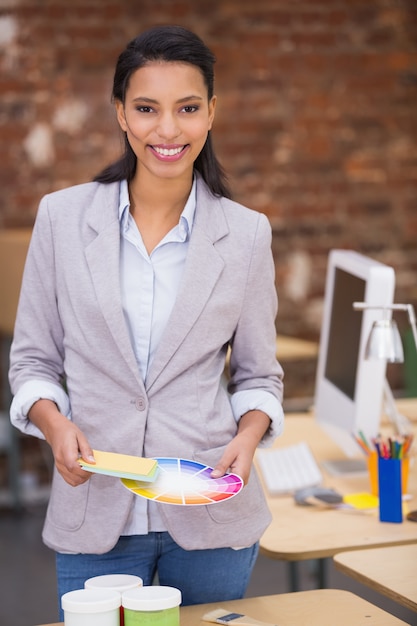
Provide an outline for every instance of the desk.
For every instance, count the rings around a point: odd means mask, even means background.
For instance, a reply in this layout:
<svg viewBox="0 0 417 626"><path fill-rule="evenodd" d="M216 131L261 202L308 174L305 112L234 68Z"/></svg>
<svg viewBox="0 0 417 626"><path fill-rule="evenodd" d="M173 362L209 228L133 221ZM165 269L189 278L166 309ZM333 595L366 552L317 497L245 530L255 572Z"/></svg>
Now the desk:
<svg viewBox="0 0 417 626"><path fill-rule="evenodd" d="M356 580L383 594L406 607L417 612L417 544L412 545L388 547L365 550L351 551L335 555L334 560L335 566L341 571Z"/></svg>
<svg viewBox="0 0 417 626"><path fill-rule="evenodd" d="M312 341L305 340L294 337L283 335L277 335L276 340L276 357L280 362L287 361L305 360L313 358L317 358L318 352L318 344ZM229 349L226 356L226 367L228 368L230 357L230 349Z"/></svg>
<svg viewBox="0 0 417 626"><path fill-rule="evenodd" d="M32 232L32 230L27 228L19 229L0 229L0 333L9 336L13 334L16 313L20 290L23 271L27 252Z"/></svg>
<svg viewBox="0 0 417 626"><path fill-rule="evenodd" d="M221 607L227 611L242 613L267 622L276 623L280 626L334 626L335 622L339 626L350 626L362 624L369 626L400 626L406 623L372 604L349 592L330 589L266 596L226 602L185 607L180 609L181 626L207 626L208 622L203 622L200 617L206 612ZM61 626L58 624L52 624L48 626Z"/></svg>
<svg viewBox="0 0 417 626"><path fill-rule="evenodd" d="M279 361L283 361L305 359L316 358L318 354L318 344L314 342L284 335L278 335L276 341L276 354Z"/></svg>
<svg viewBox="0 0 417 626"><path fill-rule="evenodd" d="M417 422L417 398L408 397L410 398L407 398L396 399L395 403L399 412L407 416L411 422Z"/></svg>
<svg viewBox="0 0 417 626"><path fill-rule="evenodd" d="M405 520L400 524L379 522L378 511L367 513L325 508L302 507L295 504L292 496L269 496L265 488L268 503L273 519L260 541L260 552L271 558L285 560L294 563L300 560L321 559L349 550L417 543L417 523ZM343 458L343 454L316 422L312 414L291 414L286 421L283 435L276 440L274 446L286 446L303 440L307 441L319 464L325 460ZM331 476L322 468L325 486L334 488L343 494L369 491L368 475L337 477ZM409 476L409 492L415 497L409 504L410 510L417 508L417 463L414 463ZM296 590L296 582L293 575L292 590Z"/></svg>

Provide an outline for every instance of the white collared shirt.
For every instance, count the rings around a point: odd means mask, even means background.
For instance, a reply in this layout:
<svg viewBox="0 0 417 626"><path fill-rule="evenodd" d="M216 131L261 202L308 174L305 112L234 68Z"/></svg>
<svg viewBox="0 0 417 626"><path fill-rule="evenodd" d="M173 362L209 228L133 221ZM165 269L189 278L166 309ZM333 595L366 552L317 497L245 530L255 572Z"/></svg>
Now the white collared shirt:
<svg viewBox="0 0 417 626"><path fill-rule="evenodd" d="M144 381L145 381L150 362L168 321L177 295L179 284L183 274L194 217L196 202L196 184L194 180L190 194L177 225L167 233L149 255L146 249L140 233L130 212L129 194L126 181L122 181L120 188L120 198L119 213L121 238L120 243L120 271L122 306L132 345Z"/></svg>

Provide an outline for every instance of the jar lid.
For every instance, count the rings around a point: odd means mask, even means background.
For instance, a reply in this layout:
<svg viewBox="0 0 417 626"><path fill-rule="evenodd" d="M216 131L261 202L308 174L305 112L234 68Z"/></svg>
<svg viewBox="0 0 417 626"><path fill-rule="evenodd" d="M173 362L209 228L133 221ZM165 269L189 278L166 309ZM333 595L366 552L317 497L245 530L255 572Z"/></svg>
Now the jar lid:
<svg viewBox="0 0 417 626"><path fill-rule="evenodd" d="M85 588L100 588L113 589L119 591L120 593L125 590L143 585L143 580L138 576L127 574L110 574L106 575L96 576L86 580L84 584Z"/></svg>
<svg viewBox="0 0 417 626"><path fill-rule="evenodd" d="M61 599L61 605L63 610L68 612L89 614L105 612L121 607L121 595L118 591L106 589L78 589L64 594Z"/></svg>
<svg viewBox="0 0 417 626"><path fill-rule="evenodd" d="M167 609L181 605L181 592L177 588L166 586L154 586L146 586L128 590L122 593L122 606L127 609L142 611L155 611Z"/></svg>

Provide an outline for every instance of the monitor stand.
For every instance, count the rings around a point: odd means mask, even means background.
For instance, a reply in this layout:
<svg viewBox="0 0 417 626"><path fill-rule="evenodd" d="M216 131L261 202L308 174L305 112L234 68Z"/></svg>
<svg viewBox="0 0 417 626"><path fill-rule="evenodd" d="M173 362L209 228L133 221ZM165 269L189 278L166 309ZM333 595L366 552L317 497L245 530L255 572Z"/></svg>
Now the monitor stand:
<svg viewBox="0 0 417 626"><path fill-rule="evenodd" d="M384 406L386 414L396 433L400 435L405 435L412 432L411 423L407 417L399 413L395 401L391 388L387 379L385 377L384 386Z"/></svg>
<svg viewBox="0 0 417 626"><path fill-rule="evenodd" d="M322 461L321 465L326 472L333 476L358 476L367 475L368 471L367 464L365 459L355 459L345 458L347 459L342 459Z"/></svg>
<svg viewBox="0 0 417 626"><path fill-rule="evenodd" d="M350 433L340 428L328 423L318 421L319 425L322 429L333 441L343 453L342 458L330 459L321 461L320 464L331 476L357 476L366 475L368 471L366 457L360 451L358 444Z"/></svg>
<svg viewBox="0 0 417 626"><path fill-rule="evenodd" d="M368 473L367 463L366 458L357 458L357 445L351 435L342 429L327 423L318 422L323 429L344 452L347 458L322 461L321 465L331 476L362 476ZM384 406L386 415L395 432L402 435L412 432L411 424L408 418L399 413L388 381L385 377L384 386Z"/></svg>

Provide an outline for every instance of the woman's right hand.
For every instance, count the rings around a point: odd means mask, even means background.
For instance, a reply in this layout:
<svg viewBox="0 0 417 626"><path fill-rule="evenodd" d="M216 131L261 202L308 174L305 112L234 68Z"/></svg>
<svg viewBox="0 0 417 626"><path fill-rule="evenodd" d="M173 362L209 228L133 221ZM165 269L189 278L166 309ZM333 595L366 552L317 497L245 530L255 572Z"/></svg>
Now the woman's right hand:
<svg viewBox="0 0 417 626"><path fill-rule="evenodd" d="M94 463L93 452L87 439L79 428L59 411L55 403L50 400L42 399L34 403L28 414L29 419L41 430L52 450L57 470L68 484L72 486L77 486L84 483L91 477L91 473L82 469L78 461L80 457L90 463Z"/></svg>

